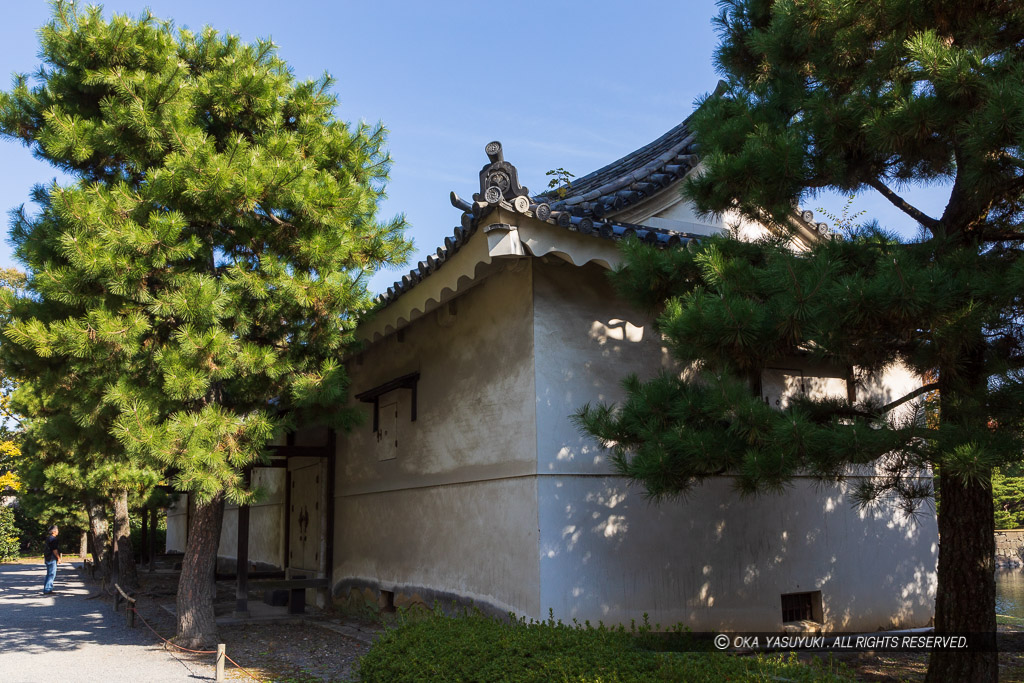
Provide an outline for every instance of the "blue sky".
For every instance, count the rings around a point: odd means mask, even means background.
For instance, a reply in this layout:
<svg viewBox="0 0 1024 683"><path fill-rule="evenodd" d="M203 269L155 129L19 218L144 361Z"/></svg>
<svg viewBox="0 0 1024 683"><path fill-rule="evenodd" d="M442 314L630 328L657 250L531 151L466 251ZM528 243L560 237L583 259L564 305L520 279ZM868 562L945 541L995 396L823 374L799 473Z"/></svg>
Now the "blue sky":
<svg viewBox="0 0 1024 683"><path fill-rule="evenodd" d="M533 191L545 189L545 171L562 166L580 177L653 140L686 117L698 97L713 89L718 79L710 60L717 39L711 26L714 2L612 1L482 2L269 2L261 0L156 0L146 3L118 0L102 3L107 13L139 14L147 5L157 16L197 30L206 24L249 40L270 36L299 78L315 77L326 71L336 77L340 119L385 122L394 163L383 216L405 212L417 250L413 262L433 252L458 223L460 214L448 201L449 190L468 197L476 190L478 170L487 161L482 147L493 138L502 141L506 160L518 166L521 181ZM38 66L36 32L50 12L45 0L26 0L7 8L0 29L0 73L31 72ZM50 181L56 173L17 143L0 141L0 210L6 211L26 202L32 184ZM853 206L910 235L915 225L880 198L863 195ZM941 214L941 191L914 192L922 209ZM402 268L377 274L370 286L379 292L406 271ZM0 245L0 266L15 265L7 241ZM804 202L809 208L842 206L842 200L823 199Z"/></svg>

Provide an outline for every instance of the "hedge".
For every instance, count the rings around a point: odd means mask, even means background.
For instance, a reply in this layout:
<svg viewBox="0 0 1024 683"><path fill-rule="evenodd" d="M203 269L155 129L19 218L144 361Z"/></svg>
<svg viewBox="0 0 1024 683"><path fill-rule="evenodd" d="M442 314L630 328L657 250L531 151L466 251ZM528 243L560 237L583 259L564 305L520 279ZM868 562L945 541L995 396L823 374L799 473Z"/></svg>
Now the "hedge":
<svg viewBox="0 0 1024 683"><path fill-rule="evenodd" d="M791 654L749 655L745 656L716 652L675 651L694 647L673 645L664 653L650 648L669 642L651 633L650 626L628 629L574 623L569 625L550 619L546 621L504 620L469 612L450 617L436 609L418 619L400 615L395 626L387 628L361 662L360 672L362 683L418 681L540 683L625 683L655 681L755 681L776 680L837 683L855 680L839 666L819 663L804 664Z"/></svg>

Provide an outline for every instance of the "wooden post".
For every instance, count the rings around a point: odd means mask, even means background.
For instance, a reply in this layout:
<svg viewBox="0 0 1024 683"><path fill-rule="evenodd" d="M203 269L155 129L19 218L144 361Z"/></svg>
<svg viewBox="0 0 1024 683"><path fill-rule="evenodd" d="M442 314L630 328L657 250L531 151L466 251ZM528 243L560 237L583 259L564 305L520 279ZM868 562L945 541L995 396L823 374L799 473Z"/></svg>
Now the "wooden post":
<svg viewBox="0 0 1024 683"><path fill-rule="evenodd" d="M149 539L149 551L148 555L149 559L149 572L155 572L155 555L156 557L155 542L158 518L158 509L154 506L150 511L151 522L150 525L151 533Z"/></svg>
<svg viewBox="0 0 1024 683"><path fill-rule="evenodd" d="M293 485L291 472L288 468L286 458L285 475L285 501L283 558L281 566L285 569L286 577L290 575L291 561L290 538L290 534L292 515L292 485Z"/></svg>
<svg viewBox="0 0 1024 683"><path fill-rule="evenodd" d="M327 453L328 457L327 466L327 481L325 506L326 510L326 524L323 532L326 537L325 562L325 571L324 576L329 580L325 596L325 606L331 606L333 599L334 542L335 536L335 496L337 439L335 430L331 428L328 432ZM412 394L415 398L415 389Z"/></svg>
<svg viewBox="0 0 1024 683"><path fill-rule="evenodd" d="M249 561L248 556L250 509L247 504L238 506L237 523L236 601L235 617L248 617L249 613L247 604L248 596L248 567ZM251 465L243 471L243 486L247 488L251 485Z"/></svg>
<svg viewBox="0 0 1024 683"><path fill-rule="evenodd" d="M139 553L141 562L145 562L149 545L147 542L149 533L148 524L148 516L146 508L142 508L141 513L141 535Z"/></svg>
<svg viewBox="0 0 1024 683"><path fill-rule="evenodd" d="M117 611L119 602L123 601L125 603L126 617L126 621L132 629L135 625L135 614L134 609L136 602L135 598L129 596L116 582L114 585L115 590L114 597L114 610Z"/></svg>
<svg viewBox="0 0 1024 683"><path fill-rule="evenodd" d="M217 644L216 665L216 676L215 680L219 683L223 683L225 679L224 676L225 646L224 644Z"/></svg>

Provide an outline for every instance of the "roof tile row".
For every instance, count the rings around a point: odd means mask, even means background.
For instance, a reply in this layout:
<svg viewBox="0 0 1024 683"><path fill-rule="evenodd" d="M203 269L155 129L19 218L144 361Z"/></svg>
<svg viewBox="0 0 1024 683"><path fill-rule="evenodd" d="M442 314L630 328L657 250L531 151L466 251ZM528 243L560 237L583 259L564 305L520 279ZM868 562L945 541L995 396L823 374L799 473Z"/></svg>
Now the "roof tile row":
<svg viewBox="0 0 1024 683"><path fill-rule="evenodd" d="M463 211L462 226L455 228L453 235L445 238L444 245L378 297L378 306L385 307L445 264L477 230L487 216L500 206L506 210L579 233L605 239L620 240L633 236L651 245L666 247L685 245L700 236L606 219L593 210L588 212L583 198L569 206L568 201L547 203L549 192L529 199L524 188L519 185L515 167L504 161L500 143L495 141L485 146L490 162L481 171L481 190L473 195L473 203L461 198L454 191L449 196L453 206ZM629 174L637 174L670 160L679 161L678 150L689 144L690 136L644 164L643 168ZM654 154L658 146L668 136L664 136L631 156L643 161ZM600 197L593 192L616 186L616 181L586 192L586 196ZM632 195L619 195L620 200L633 199ZM671 181L657 183L658 189L662 188ZM682 164L674 173L681 177Z"/></svg>

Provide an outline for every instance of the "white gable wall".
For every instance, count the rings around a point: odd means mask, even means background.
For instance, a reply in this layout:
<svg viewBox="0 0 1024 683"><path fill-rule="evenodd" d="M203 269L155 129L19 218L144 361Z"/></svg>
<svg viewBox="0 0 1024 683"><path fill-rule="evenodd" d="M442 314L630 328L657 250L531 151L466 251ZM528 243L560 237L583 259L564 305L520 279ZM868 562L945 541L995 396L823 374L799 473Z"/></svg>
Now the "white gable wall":
<svg viewBox="0 0 1024 683"><path fill-rule="evenodd" d="M344 600L353 591L371 596L377 590L394 591L397 602L421 600L429 606L435 598L466 597L497 610L536 615L539 605L537 550L536 469L531 272L525 259L493 266L497 271L438 311L416 319L405 328L402 342L394 333L373 345L349 365L352 395L419 370L417 421L410 422L411 391L398 390L381 397L381 404L397 402L396 436L399 445L377 443L370 404L359 404L367 422L347 435L339 435L335 506L336 518L333 583L335 599Z"/></svg>
<svg viewBox="0 0 1024 683"><path fill-rule="evenodd" d="M821 487L811 480L798 480L786 495L740 499L726 476L704 484L683 501L649 503L642 489L613 474L602 452L567 419L587 401L617 401L623 396L617 382L630 372L649 377L670 362L645 319L616 298L602 269L535 264L534 284L541 617L551 608L557 618L625 623L649 613L651 621L666 625L682 622L696 629L766 629L781 626L781 593L821 591L827 627L870 630L895 625L925 625L932 616L937 535L934 517L924 516L916 525L889 508L871 515L853 509L847 486ZM845 391L845 382L823 379L816 387Z"/></svg>

